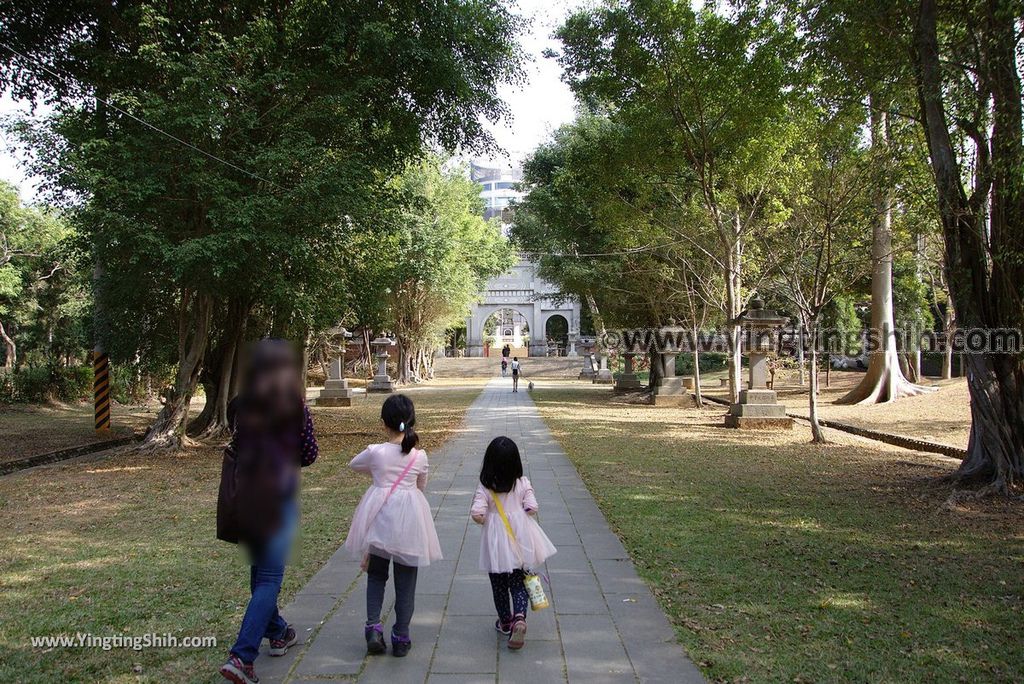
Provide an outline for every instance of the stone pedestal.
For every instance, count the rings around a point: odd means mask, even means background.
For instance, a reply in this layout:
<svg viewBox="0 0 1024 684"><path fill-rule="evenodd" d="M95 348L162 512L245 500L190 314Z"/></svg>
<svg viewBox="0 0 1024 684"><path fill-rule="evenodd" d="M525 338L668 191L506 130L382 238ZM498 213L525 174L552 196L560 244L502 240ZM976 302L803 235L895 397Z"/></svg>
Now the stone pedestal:
<svg viewBox="0 0 1024 684"><path fill-rule="evenodd" d="M623 354L624 360L624 370L615 380L614 390L618 392L636 391L642 389L643 385L636 376L634 362L636 353L632 352L626 352Z"/></svg>
<svg viewBox="0 0 1024 684"><path fill-rule="evenodd" d="M656 354L662 370L662 376L656 380L652 393L652 405L657 406L680 406L686 404L689 399L687 391L684 385L684 378L675 376L675 360L678 355L677 351L666 351Z"/></svg>
<svg viewBox="0 0 1024 684"><path fill-rule="evenodd" d="M347 407L352 405L353 391L348 385L348 380L343 377L343 357L340 356L332 359L329 371L329 376L323 389L316 400L316 405L323 407Z"/></svg>
<svg viewBox="0 0 1024 684"><path fill-rule="evenodd" d="M374 340L371 344L377 351L374 356L378 363L376 373L373 378L367 385L367 392L389 393L394 392L395 387L393 382L388 375L387 364L389 357L387 350L394 342L388 338L382 337Z"/></svg>
<svg viewBox="0 0 1024 684"><path fill-rule="evenodd" d="M582 348L582 356L583 360L582 369L578 377L581 380L593 380L597 373L597 369L594 356L596 341L594 338L580 338L579 343Z"/></svg>
<svg viewBox="0 0 1024 684"><path fill-rule="evenodd" d="M568 347L566 355L567 357L576 358L578 355L576 348L577 339L577 335L570 333L568 336Z"/></svg>
<svg viewBox="0 0 1024 684"><path fill-rule="evenodd" d="M608 355L606 351L603 350L598 353L599 360L599 366L596 371L596 373L592 380L594 384L611 384L615 381L612 373L608 366Z"/></svg>
<svg viewBox="0 0 1024 684"><path fill-rule="evenodd" d="M578 378L582 380L592 380L597 374L595 366L594 354L589 351L585 351L583 355L583 366Z"/></svg>
<svg viewBox="0 0 1024 684"><path fill-rule="evenodd" d="M791 429L793 425L793 420L785 414L785 406L777 403L776 391L764 389L748 389L740 391L739 402L730 406L729 412L725 418L725 427L745 429Z"/></svg>

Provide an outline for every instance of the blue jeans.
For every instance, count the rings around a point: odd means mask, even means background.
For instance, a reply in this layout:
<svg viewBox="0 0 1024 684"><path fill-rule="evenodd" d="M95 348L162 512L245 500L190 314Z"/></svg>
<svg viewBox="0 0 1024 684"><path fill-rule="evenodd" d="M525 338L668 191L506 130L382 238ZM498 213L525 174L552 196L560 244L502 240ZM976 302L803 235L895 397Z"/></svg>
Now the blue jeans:
<svg viewBox="0 0 1024 684"><path fill-rule="evenodd" d="M252 663L256 658L263 638L278 639L285 635L288 624L279 614L277 600L281 587L287 559L297 529L298 513L296 502L287 503L283 512L281 528L259 549L251 549L252 561L250 572L251 597L244 615L237 640L230 651L245 663Z"/></svg>

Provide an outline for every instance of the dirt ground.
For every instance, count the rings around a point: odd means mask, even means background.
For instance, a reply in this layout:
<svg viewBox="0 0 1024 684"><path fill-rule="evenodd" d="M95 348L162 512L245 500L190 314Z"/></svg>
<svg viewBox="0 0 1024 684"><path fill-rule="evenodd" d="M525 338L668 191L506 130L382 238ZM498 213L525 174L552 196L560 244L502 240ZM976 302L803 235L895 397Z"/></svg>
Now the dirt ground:
<svg viewBox="0 0 1024 684"><path fill-rule="evenodd" d="M865 374L851 371L832 371L830 387L825 387L825 372L820 373L821 389L819 396L819 414L824 419L834 420L868 429L923 439L966 449L970 430L970 399L965 378L946 380L927 378L922 384L937 388L934 392L889 403L868 405L839 405L835 403L857 384ZM808 387L799 385L796 372L777 375L776 383L780 401L786 404L791 413L807 416L808 412ZM708 395L717 396L724 394L720 387L711 387Z"/></svg>

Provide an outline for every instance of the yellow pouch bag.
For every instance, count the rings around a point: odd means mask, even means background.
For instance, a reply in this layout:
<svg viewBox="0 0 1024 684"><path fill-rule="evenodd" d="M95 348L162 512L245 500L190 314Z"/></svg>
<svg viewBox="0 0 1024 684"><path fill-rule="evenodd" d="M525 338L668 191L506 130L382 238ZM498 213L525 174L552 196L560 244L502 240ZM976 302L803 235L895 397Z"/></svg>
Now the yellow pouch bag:
<svg viewBox="0 0 1024 684"><path fill-rule="evenodd" d="M525 574L524 585L528 594L532 611L538 611L549 607L550 603L545 594L540 577L525 566L524 560L516 537L506 515L500 500L494 491L490 491L493 500L497 511L511 540Z"/></svg>

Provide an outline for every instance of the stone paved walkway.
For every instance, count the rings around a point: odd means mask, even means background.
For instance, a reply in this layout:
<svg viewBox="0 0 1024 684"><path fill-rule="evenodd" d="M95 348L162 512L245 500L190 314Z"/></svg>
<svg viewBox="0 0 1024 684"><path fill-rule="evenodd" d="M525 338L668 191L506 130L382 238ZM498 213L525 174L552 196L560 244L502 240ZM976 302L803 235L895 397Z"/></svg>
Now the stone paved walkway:
<svg viewBox="0 0 1024 684"><path fill-rule="evenodd" d="M428 490L445 559L420 572L412 631L413 649L405 660L386 656L366 658L363 635L365 583L357 564L338 551L282 612L298 629L302 642L282 658L260 657L256 664L262 682L345 681L432 684L450 683L647 682L695 683L705 681L674 639L672 629L575 470L546 427L527 392L512 394L510 378L491 381L468 411L463 431L430 457L432 472ZM540 504L539 520L559 552L547 562L552 608L528 615L527 647L511 653L492 627L495 617L487 575L478 570L479 528L469 520L468 512L486 443L501 433L517 441Z"/></svg>

